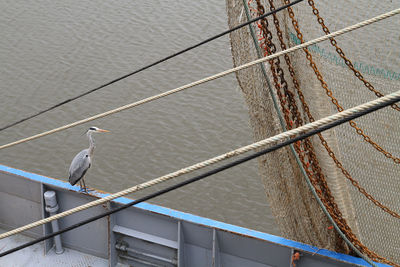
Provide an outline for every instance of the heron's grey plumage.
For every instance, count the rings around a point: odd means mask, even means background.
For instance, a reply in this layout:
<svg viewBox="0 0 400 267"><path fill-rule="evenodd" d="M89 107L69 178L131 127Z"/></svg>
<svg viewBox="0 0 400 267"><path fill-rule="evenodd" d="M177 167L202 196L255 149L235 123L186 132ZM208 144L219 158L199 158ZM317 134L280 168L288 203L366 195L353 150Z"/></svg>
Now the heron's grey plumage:
<svg viewBox="0 0 400 267"><path fill-rule="evenodd" d="M84 149L76 155L72 161L72 162L69 169L69 182L71 185L75 185L85 174L90 167L91 165L91 158L89 154L89 149Z"/></svg>
<svg viewBox="0 0 400 267"><path fill-rule="evenodd" d="M83 182L85 191L86 191L85 184L83 178L88 169L90 168L94 150L95 147L93 138L91 133L98 132L108 132L108 131L100 129L96 127L90 127L87 132L87 136L90 144L89 148L83 150L76 155L73 159L70 166L69 171L69 183L74 186L78 181L82 180Z"/></svg>

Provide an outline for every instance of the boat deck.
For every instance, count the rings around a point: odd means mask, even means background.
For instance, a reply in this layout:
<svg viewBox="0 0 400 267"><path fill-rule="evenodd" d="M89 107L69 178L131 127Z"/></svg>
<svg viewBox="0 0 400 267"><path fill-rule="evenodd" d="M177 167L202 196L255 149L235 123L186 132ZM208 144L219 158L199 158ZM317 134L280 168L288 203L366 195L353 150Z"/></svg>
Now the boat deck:
<svg viewBox="0 0 400 267"><path fill-rule="evenodd" d="M94 267L108 267L108 260L64 247L64 253L60 254L56 254L54 248L49 251L45 256L43 243L39 243L1 258L0 259L0 266L6 266L15 267L19 266L34 267L38 266L47 267L68 267L73 266L80 267L78 266L87 267L89 266ZM32 238L19 234L0 240L0 251L5 251L33 240ZM118 263L117 267L122 267L129 266ZM6 231L0 228L0 234Z"/></svg>
<svg viewBox="0 0 400 267"><path fill-rule="evenodd" d="M58 256L52 248L54 243L51 239L0 258L0 266L124 266L147 267L151 266L186 267L220 266L241 267L293 266L292 259L294 254L299 252L300 258L295 263L296 267L335 267L370 266L364 260L354 257L315 247L276 236L186 213L146 203L141 203L135 206L82 226L61 235L62 243L66 251ZM109 195L103 192L94 192L89 195L79 192L78 188L61 181L0 165L0 229L9 230L41 219L48 216L45 207L43 193L54 190L61 212ZM59 227L62 229L82 220L105 212L132 201L127 198L118 198L106 205L102 205L58 219ZM0 251L5 251L51 232L51 226L48 224L25 231L23 235L11 236L0 241ZM386 266L381 263L376 266Z"/></svg>

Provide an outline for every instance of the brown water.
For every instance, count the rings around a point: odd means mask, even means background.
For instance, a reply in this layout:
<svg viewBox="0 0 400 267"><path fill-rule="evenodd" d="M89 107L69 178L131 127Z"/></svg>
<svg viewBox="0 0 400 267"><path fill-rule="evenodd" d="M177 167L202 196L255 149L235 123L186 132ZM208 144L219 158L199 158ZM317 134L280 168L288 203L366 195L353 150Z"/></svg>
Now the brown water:
<svg viewBox="0 0 400 267"><path fill-rule="evenodd" d="M0 1L0 58L1 126L5 125L68 98L100 85L227 29L225 6L224 1L120 1L104 2L76 1L58 2L43 0L28 4L16 1ZM0 151L0 164L66 180L70 162L76 153L89 145L84 132L92 125L112 131L108 134L100 134L95 136L97 146L93 165L86 177L86 184L110 192L115 192L253 142L247 110L235 77L231 75L226 77L166 98L83 125L20 145ZM228 37L224 37L64 106L39 117L2 132L0 136L0 145L106 111L185 84L232 67L232 62ZM257 170L257 162L250 162L150 201L164 206L234 224L276 234L279 234L271 216ZM136 198L167 184L130 196Z"/></svg>

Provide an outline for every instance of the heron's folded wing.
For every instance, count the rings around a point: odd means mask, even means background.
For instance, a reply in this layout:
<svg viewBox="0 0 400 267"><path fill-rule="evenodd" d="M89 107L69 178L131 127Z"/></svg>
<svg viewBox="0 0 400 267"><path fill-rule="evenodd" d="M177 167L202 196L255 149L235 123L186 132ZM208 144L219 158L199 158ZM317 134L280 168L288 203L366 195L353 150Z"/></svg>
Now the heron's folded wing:
<svg viewBox="0 0 400 267"><path fill-rule="evenodd" d="M71 185L73 185L77 183L84 175L90 166L90 159L88 155L88 150L86 149L78 153L74 158L71 164L69 171L69 181Z"/></svg>

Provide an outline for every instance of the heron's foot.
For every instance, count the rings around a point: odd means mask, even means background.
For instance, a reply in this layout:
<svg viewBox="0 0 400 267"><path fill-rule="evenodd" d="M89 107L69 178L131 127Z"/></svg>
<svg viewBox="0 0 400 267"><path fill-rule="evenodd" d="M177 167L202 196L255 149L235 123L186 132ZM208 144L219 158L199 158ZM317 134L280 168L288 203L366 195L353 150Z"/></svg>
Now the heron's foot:
<svg viewBox="0 0 400 267"><path fill-rule="evenodd" d="M87 194L96 190L93 189L90 189L86 187L83 187L78 191L82 192L87 193Z"/></svg>

